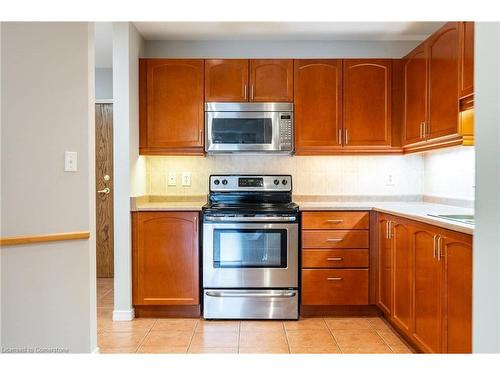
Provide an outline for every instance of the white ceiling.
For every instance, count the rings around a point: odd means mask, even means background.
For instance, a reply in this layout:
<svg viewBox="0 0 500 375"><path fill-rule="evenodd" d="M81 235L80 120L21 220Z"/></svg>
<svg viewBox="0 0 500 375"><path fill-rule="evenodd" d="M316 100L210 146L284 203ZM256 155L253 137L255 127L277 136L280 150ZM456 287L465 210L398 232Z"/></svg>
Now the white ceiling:
<svg viewBox="0 0 500 375"><path fill-rule="evenodd" d="M112 68L112 22L95 22L95 64L96 68Z"/></svg>
<svg viewBox="0 0 500 375"><path fill-rule="evenodd" d="M441 26L445 22L134 22L136 27L146 40L329 40L398 41L419 41L426 38Z"/></svg>

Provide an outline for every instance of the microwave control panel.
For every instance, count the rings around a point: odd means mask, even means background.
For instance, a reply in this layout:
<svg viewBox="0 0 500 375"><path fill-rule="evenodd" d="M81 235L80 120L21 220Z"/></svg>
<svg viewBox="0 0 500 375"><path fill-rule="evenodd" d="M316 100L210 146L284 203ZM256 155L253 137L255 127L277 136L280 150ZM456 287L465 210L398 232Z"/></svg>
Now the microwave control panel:
<svg viewBox="0 0 500 375"><path fill-rule="evenodd" d="M280 113L279 117L280 139L280 150L292 150L293 130L293 113Z"/></svg>

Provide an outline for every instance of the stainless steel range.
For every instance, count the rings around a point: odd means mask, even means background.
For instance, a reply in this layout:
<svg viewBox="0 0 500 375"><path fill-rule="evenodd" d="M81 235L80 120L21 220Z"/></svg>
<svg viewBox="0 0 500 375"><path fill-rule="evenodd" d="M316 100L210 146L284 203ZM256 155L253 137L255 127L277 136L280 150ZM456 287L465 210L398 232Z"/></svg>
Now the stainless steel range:
<svg viewBox="0 0 500 375"><path fill-rule="evenodd" d="M292 180L290 175L212 175L210 179L209 203L203 207L203 287L204 317L208 319L298 319L298 206L292 202Z"/></svg>

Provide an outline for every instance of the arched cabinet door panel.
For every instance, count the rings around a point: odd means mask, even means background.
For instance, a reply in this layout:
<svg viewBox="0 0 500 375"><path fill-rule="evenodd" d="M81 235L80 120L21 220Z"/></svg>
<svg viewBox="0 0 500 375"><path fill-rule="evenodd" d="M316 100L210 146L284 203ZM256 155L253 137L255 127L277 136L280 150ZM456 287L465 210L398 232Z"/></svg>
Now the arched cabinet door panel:
<svg viewBox="0 0 500 375"><path fill-rule="evenodd" d="M293 102L293 60L285 59L252 59L250 62L250 100L256 102Z"/></svg>
<svg viewBox="0 0 500 375"><path fill-rule="evenodd" d="M249 89L248 85L249 71L249 61L246 59L211 59L205 61L205 102L245 102L249 100Z"/></svg>

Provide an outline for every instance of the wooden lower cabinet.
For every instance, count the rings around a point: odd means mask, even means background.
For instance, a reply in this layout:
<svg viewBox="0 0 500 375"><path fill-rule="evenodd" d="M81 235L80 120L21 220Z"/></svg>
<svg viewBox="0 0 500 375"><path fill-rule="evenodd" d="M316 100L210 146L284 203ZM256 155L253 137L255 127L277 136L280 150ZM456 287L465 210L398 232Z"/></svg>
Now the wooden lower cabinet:
<svg viewBox="0 0 500 375"><path fill-rule="evenodd" d="M132 219L133 238L132 243L133 278L133 305L178 306L199 305L199 269L198 212L133 212Z"/></svg>
<svg viewBox="0 0 500 375"><path fill-rule="evenodd" d="M472 349L472 236L444 229L434 226L386 214L378 214L379 231L378 252L378 278L377 303L391 323L410 341L424 353L470 353ZM389 294L392 298L388 301Z"/></svg>

